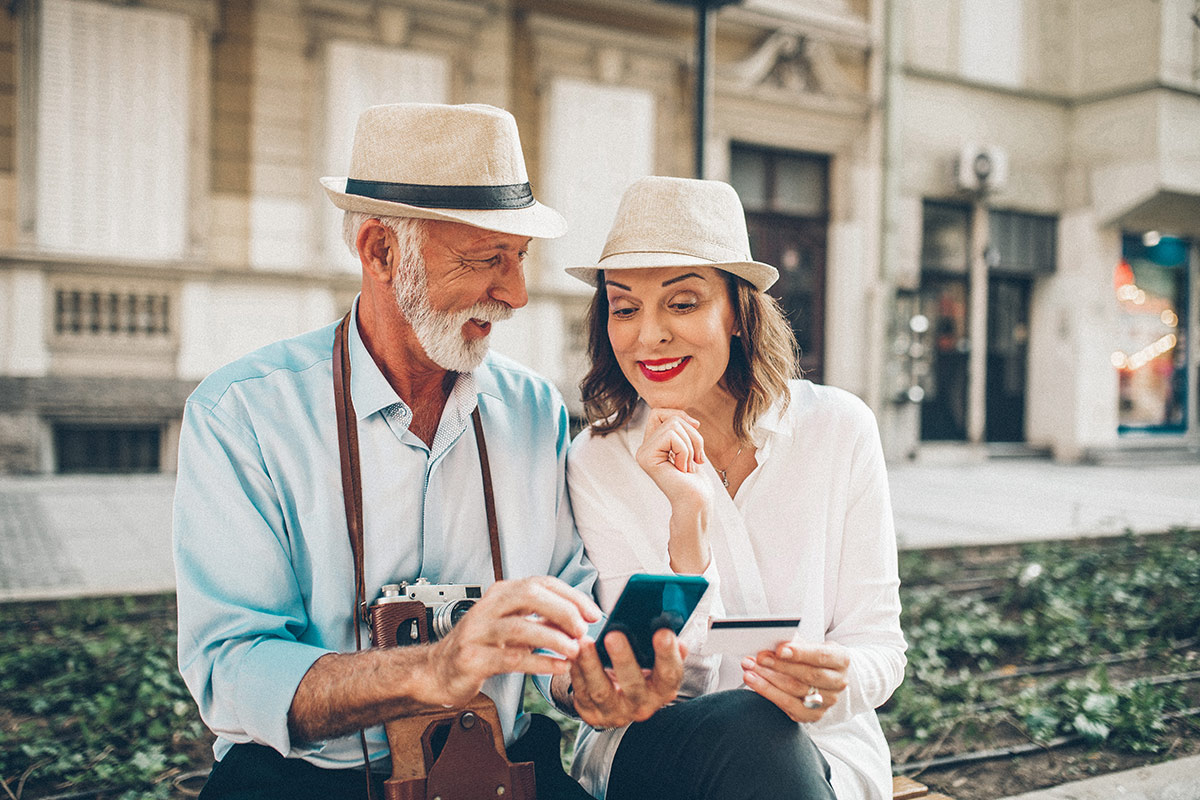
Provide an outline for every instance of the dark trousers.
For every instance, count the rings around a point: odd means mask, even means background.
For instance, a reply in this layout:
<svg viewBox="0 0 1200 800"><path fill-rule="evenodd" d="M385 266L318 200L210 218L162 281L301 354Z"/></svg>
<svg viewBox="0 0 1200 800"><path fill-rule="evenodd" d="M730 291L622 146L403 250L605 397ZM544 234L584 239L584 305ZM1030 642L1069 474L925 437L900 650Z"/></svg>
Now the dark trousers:
<svg viewBox="0 0 1200 800"><path fill-rule="evenodd" d="M835 800L828 764L804 730L769 701L751 691L738 689L710 694L664 708L647 721L633 724L622 738L610 772L606 800L747 800L754 799Z"/></svg>
<svg viewBox="0 0 1200 800"><path fill-rule="evenodd" d="M200 796L201 800L320 800L365 799L367 795L364 772L361 768L322 769L300 759L287 759L271 748L256 744L237 744L214 767ZM530 725L525 734L508 748L507 755L512 762L534 761L538 800L592 800L591 796L562 770L559 752L560 731L553 721L543 715L531 715ZM382 759L372 765L377 798L383 799L383 781L390 773L390 761Z"/></svg>

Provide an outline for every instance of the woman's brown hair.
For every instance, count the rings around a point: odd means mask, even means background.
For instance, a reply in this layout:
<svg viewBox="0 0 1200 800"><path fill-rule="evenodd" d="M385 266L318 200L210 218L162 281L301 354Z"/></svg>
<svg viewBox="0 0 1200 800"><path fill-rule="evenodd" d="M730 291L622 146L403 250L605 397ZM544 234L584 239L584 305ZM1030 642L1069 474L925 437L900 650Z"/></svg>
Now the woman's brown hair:
<svg viewBox="0 0 1200 800"><path fill-rule="evenodd" d="M788 380L799 374L795 336L775 298L754 288L748 281L724 271L737 332L731 342L729 363L723 378L725 386L735 399L734 432L740 441L748 442L755 423L770 406L781 399L785 406L789 398ZM597 286L587 317L590 370L580 384L586 416L594 432L605 435L623 427L632 415L639 399L637 392L625 377L613 353L607 330L609 309L603 271L597 273Z"/></svg>

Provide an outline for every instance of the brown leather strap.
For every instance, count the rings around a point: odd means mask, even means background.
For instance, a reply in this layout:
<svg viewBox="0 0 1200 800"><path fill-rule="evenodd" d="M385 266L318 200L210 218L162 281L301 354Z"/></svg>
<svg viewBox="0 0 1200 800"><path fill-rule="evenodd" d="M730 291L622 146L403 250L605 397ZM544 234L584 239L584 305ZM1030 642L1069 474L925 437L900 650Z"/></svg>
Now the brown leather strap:
<svg viewBox="0 0 1200 800"><path fill-rule="evenodd" d="M477 404L472 413L473 422L477 443L483 483L484 498L487 520L494 577L497 582L503 580L503 570L501 558L498 528L490 469L480 411Z"/></svg>
<svg viewBox="0 0 1200 800"><path fill-rule="evenodd" d="M333 371L341 477L347 526L355 571L355 602L353 615L356 649L361 649L361 624L365 609L363 521L359 451L356 416L349 388L350 364L347 327L352 323L351 313L347 313L336 330L333 352Z"/></svg>
<svg viewBox="0 0 1200 800"><path fill-rule="evenodd" d="M361 650L361 629L366 613L364 565L364 529L357 421L350 390L351 369L348 326L354 323L352 310L346 314L336 329L333 350L333 376L341 475L346 519L355 572L355 595L353 620L356 650ZM479 455L494 577L496 581L503 580L503 573L493 489L480 411L477 405L472 414ZM365 731L359 731L367 777L369 800L375 800Z"/></svg>
<svg viewBox="0 0 1200 800"><path fill-rule="evenodd" d="M353 311L347 313L336 329L333 351L333 373L341 476L346 520L355 569L355 599L351 617L354 631L356 651L361 650L361 624L365 607L363 521L357 421L349 389L350 363L347 328L353 321ZM364 761L368 800L376 800L365 730L360 730L359 735Z"/></svg>

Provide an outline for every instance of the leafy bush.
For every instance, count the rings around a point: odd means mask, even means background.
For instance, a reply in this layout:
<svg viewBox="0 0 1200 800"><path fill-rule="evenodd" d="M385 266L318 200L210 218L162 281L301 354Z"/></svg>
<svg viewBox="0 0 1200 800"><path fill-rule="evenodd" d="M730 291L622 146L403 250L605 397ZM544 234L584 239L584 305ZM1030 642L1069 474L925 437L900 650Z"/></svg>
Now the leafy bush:
<svg viewBox="0 0 1200 800"><path fill-rule="evenodd" d="M1140 660L1170 670L1174 643L1200 633L1200 531L1176 531L1168 535L1149 537L1126 536L1106 541L1040 543L1024 547L1007 563L999 563L995 582L976 581L977 591L956 591L952 585L928 582L948 577L926 564L916 567L916 586L902 586L903 626L909 642L907 677L881 716L892 741L936 741L964 722L986 731L1003 721L1015 723L1031 740L1043 743L1060 736L1080 736L1091 743L1133 752L1157 752L1164 747L1165 713L1187 706L1186 693L1176 684L1156 685L1144 680L1112 682L1105 666L1087 668L1113 654L1138 653ZM1059 662L1085 677L1035 680L1027 674L1046 662ZM959 564L970 562L970 550L957 556Z"/></svg>
<svg viewBox="0 0 1200 800"><path fill-rule="evenodd" d="M173 597L137 599L83 600L49 604L0 606L0 776L14 793L25 780L42 794L79 787L112 788L112 797L163 798L170 796L170 777L194 762L210 738L176 669Z"/></svg>

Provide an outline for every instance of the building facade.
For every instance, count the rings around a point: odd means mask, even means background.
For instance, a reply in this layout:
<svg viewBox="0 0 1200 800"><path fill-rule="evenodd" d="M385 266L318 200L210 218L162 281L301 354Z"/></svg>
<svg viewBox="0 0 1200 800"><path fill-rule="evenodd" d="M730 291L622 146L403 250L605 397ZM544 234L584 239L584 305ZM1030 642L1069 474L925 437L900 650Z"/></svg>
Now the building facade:
<svg viewBox="0 0 1200 800"><path fill-rule="evenodd" d="M1015 442L1071 460L1170 453L1193 459L1200 445L1197 398L1200 393L1198 325L1200 214L1200 4L1187 0L905 0L890 7L885 272L896 298L883 373L891 453L918 453L936 442L965 442L1001 452Z"/></svg>
<svg viewBox="0 0 1200 800"><path fill-rule="evenodd" d="M171 471L183 398L206 373L261 344L333 321L348 308L360 281L317 177L345 174L356 116L381 101L484 102L508 108L517 117L535 193L566 216L572 231L560 240L536 243L527 268L531 304L494 332L494 346L552 378L577 413L588 288L565 276L561 267L595 262L624 186L645 173L692 176L696 15L685 3L646 0L25 0L0 13L0 473ZM952 445L973 452L1028 445L1072 461L1139 446L1197 448L1200 197L1200 33L1192 0L745 0L716 12L704 176L730 181L743 197L755 256L781 268L776 290L796 328L808 376L861 394L877 410L889 454L898 458Z"/></svg>
<svg viewBox="0 0 1200 800"><path fill-rule="evenodd" d="M358 288L357 266L339 239L340 217L319 191L318 176L345 174L355 118L365 106L383 101L484 102L510 108L518 119L531 176L540 199L565 213L573 231L561 240L536 244L529 266L530 305L495 333L495 346L553 378L576 411L588 288L564 276L560 267L597 259L622 189L641 174L691 174L695 13L680 5L629 0L253 0L149 0L134 5L96 0L33 0L11 5L3 16L0 148L0 471L23 473L171 470L182 402L196 382L214 368L266 342L327 323L345 311ZM863 363L839 355L866 347L861 264L877 259L879 121L881 5L864 0L752 1L718 14L709 151L712 176L733 180L745 193L759 248L774 248L794 312L804 320L807 365L817 373L862 392L870 379ZM853 333L824 342L819 334L836 327Z"/></svg>

